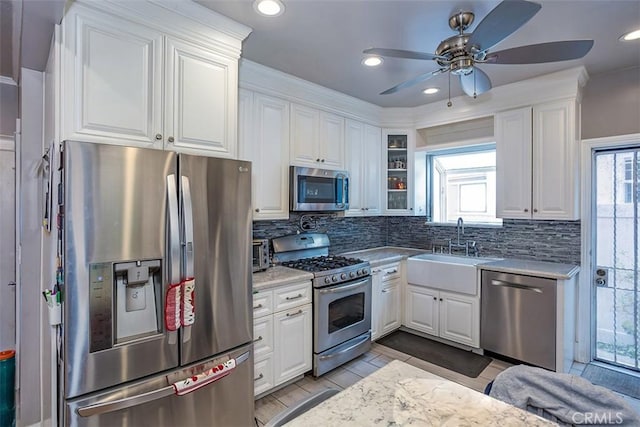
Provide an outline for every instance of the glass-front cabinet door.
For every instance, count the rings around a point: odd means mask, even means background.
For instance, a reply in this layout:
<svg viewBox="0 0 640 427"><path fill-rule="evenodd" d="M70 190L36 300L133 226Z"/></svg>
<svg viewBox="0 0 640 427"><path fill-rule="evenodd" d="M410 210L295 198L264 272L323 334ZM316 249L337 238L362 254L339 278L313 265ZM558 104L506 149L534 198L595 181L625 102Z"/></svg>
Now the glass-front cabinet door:
<svg viewBox="0 0 640 427"><path fill-rule="evenodd" d="M386 212L388 213L401 215L406 214L411 214L413 210L412 196L413 192L413 180L411 175L412 167L412 141L410 137L410 133L406 131L402 131L386 130L383 135L384 151L383 155L386 183Z"/></svg>

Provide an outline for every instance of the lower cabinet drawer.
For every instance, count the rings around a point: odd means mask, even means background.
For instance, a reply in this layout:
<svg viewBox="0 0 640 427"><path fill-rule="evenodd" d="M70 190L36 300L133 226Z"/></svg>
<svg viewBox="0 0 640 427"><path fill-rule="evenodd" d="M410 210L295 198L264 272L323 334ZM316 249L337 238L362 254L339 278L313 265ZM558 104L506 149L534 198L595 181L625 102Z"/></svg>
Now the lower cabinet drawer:
<svg viewBox="0 0 640 427"><path fill-rule="evenodd" d="M273 333L273 316L267 316L254 319L253 338L254 357L257 359L269 353L272 353L274 348Z"/></svg>
<svg viewBox="0 0 640 427"><path fill-rule="evenodd" d="M254 397L269 390L275 386L274 381L273 358L273 354L270 354L263 358L255 360L254 365Z"/></svg>

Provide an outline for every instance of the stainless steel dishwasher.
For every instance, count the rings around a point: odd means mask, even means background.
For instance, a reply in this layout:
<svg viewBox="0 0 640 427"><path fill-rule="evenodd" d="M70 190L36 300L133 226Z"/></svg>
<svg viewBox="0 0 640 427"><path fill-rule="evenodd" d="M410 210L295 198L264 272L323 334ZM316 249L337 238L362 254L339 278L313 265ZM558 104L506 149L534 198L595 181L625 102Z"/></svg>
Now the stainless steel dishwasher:
<svg viewBox="0 0 640 427"><path fill-rule="evenodd" d="M488 271L482 271L481 292L481 337L480 344L483 349L531 364L556 371L556 280L529 276Z"/></svg>

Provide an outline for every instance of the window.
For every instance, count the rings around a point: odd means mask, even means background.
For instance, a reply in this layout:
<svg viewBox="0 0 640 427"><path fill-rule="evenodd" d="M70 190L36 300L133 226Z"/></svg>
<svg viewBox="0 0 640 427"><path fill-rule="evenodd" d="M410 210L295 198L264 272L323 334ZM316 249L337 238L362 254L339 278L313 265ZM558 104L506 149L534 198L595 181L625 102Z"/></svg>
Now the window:
<svg viewBox="0 0 640 427"><path fill-rule="evenodd" d="M623 195L624 199L624 203L633 203L633 178L634 174L633 167L633 162L632 158L624 159L624 193ZM636 161L637 164L636 173L638 185L636 189L638 198L636 199L640 202L640 157Z"/></svg>
<svg viewBox="0 0 640 427"><path fill-rule="evenodd" d="M467 223L478 223L501 224L502 220L496 217L496 157L495 144L485 144L480 146L469 146L452 149L431 151L425 154L426 170L425 178L426 194L425 201L426 205L427 221L441 223L455 223L460 216Z"/></svg>

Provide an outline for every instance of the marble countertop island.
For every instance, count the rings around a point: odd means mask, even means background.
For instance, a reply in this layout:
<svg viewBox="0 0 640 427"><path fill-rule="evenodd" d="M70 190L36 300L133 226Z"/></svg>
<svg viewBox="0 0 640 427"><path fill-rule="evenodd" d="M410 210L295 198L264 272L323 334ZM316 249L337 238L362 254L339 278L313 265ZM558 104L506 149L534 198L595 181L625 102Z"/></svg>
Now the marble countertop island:
<svg viewBox="0 0 640 427"><path fill-rule="evenodd" d="M323 402L286 424L289 427L330 426L494 426L549 426L555 424L515 407L400 361L394 360L384 367Z"/></svg>

